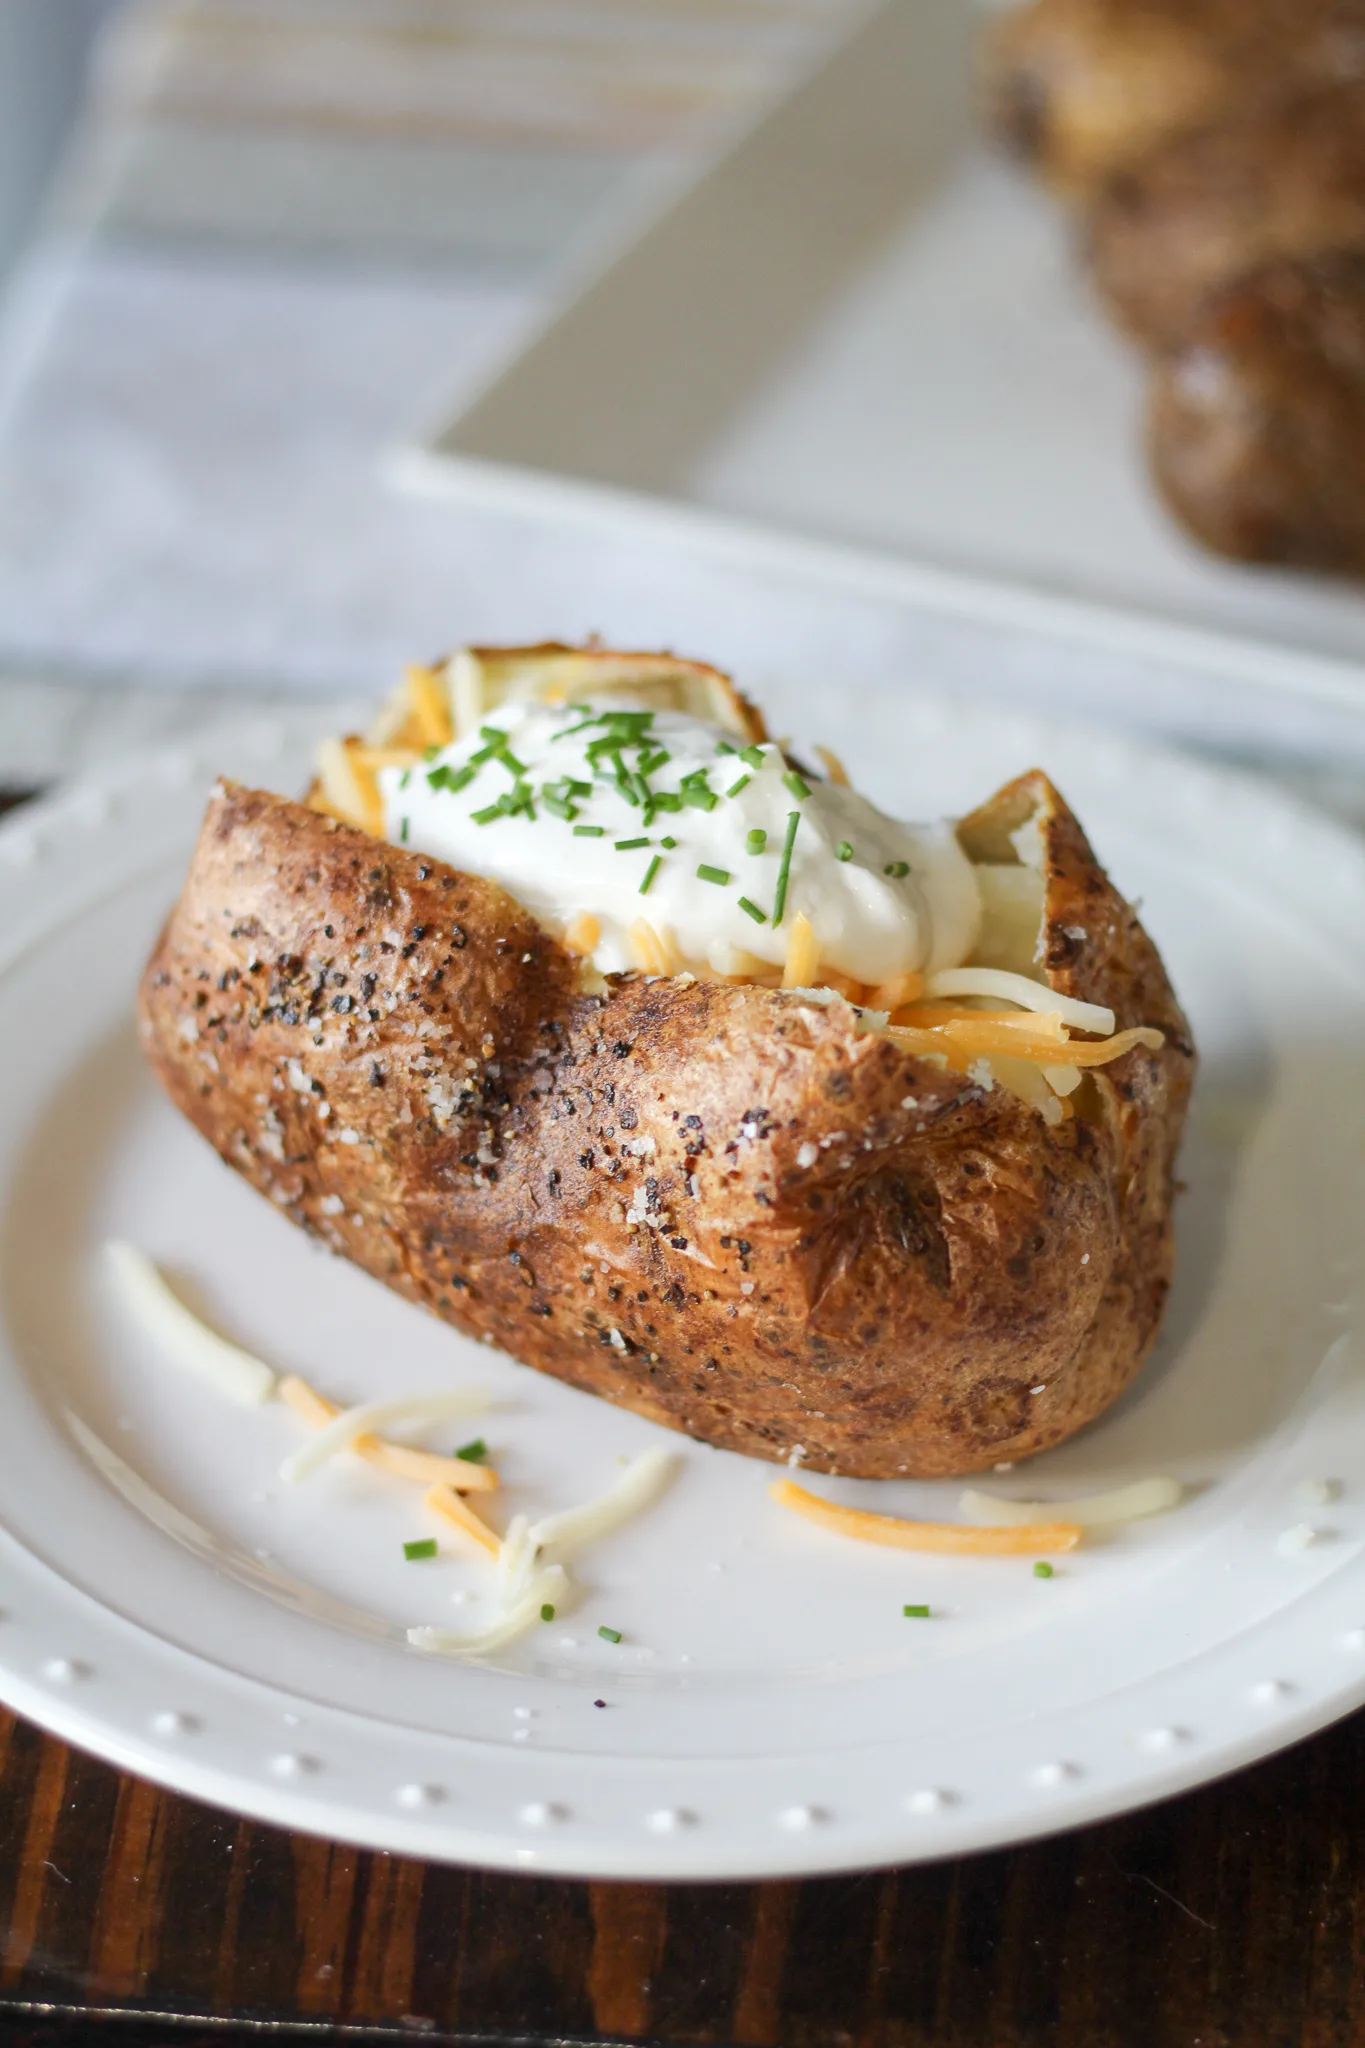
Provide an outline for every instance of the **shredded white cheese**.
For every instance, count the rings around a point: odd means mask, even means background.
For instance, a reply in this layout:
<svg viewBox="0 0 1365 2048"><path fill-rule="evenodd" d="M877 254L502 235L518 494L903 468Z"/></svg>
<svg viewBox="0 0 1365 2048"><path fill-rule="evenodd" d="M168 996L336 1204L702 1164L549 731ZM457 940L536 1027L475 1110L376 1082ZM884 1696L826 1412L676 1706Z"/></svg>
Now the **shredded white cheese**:
<svg viewBox="0 0 1365 2048"><path fill-rule="evenodd" d="M1010 1002L1030 1012L1059 1015L1066 1026L1106 1036L1114 1035L1116 1020L1112 1009L1065 996L1045 985L1020 974L1001 969L978 967L959 967L936 971L926 978L924 993L927 999L978 996Z"/></svg>
<svg viewBox="0 0 1365 2048"><path fill-rule="evenodd" d="M552 1565L535 1574L518 1598L486 1629L478 1633L468 1634L432 1626L413 1627L407 1631L407 1640L415 1648L430 1654L473 1656L489 1652L510 1642L541 1621L541 1611L544 1606L563 1607L569 1588L568 1574L559 1566Z"/></svg>
<svg viewBox="0 0 1365 2048"><path fill-rule="evenodd" d="M407 1422L438 1422L475 1416L488 1409L490 1397L485 1388L447 1388L423 1394L377 1400L357 1405L337 1415L283 1462L278 1472L281 1479L291 1483L302 1479L349 1446L355 1437Z"/></svg>
<svg viewBox="0 0 1365 2048"><path fill-rule="evenodd" d="M530 1526L529 1539L537 1553L552 1549L566 1558L589 1542L605 1536L656 1499L675 1474L678 1462L674 1453L655 1447L634 1458L611 1487L592 1501L544 1518Z"/></svg>
<svg viewBox="0 0 1365 2048"><path fill-rule="evenodd" d="M960 1510L969 1521L994 1526L1006 1526L1066 1522L1088 1527L1114 1525L1167 1511L1179 1505L1185 1491L1177 1480L1154 1476L1097 1495L1069 1501L1015 1501L968 1488L960 1497Z"/></svg>
<svg viewBox="0 0 1365 2048"><path fill-rule="evenodd" d="M270 1399L276 1391L276 1375L266 1364L204 1325L174 1293L153 1261L131 1243L111 1240L104 1249L107 1266L128 1307L173 1360L220 1393L244 1405L257 1405Z"/></svg>

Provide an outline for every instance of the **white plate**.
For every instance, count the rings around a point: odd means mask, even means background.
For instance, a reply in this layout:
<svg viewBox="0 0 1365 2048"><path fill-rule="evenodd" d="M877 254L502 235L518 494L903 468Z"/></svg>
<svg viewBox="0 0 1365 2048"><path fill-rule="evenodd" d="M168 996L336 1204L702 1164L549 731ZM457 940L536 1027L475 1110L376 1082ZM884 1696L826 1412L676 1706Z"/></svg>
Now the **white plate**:
<svg viewBox="0 0 1365 2048"><path fill-rule="evenodd" d="M698 545L728 545L714 515L932 564L1328 655L1365 658L1365 602L1357 586L1222 562L1189 543L1158 502L1141 454L1144 366L1107 319L1081 272L1065 212L979 139L968 85L979 12L962 0L884 0L813 75L628 244L614 247L493 378L398 466L398 476L422 490L593 516L635 530L649 500L707 515L692 528Z"/></svg>
<svg viewBox="0 0 1365 2048"><path fill-rule="evenodd" d="M1076 1442L997 1483L1054 1496L1167 1470L1195 1488L1180 1511L1087 1546L1045 1583L1020 1563L920 1558L851 1546L786 1517L767 1499L771 1468L683 1441L465 1342L314 1247L225 1169L163 1101L137 1062L128 1016L139 965L178 881L212 771L296 787L315 720L229 729L183 753L114 768L0 829L0 1401L0 1694L72 1741L186 1792L280 1823L424 1856L569 1873L665 1878L793 1873L942 1856L1089 1820L1197 1783L1302 1736L1365 1699L1365 1418L1357 1335L1365 1253L1365 850L1268 789L1152 751L900 697L846 702L839 740L868 792L909 812L961 808L1036 758L1058 776L1163 946L1203 1047L1204 1072L1184 1167L1179 1276L1160 1352L1116 1411ZM95 1251L112 1233L130 1237L191 1280L223 1327L344 1400L475 1376L495 1387L498 1405L483 1426L508 1481L504 1509L582 1499L643 1444L674 1443L683 1472L662 1505L584 1559L582 1607L479 1666L430 1659L405 1647L407 1623L473 1619L480 1572L454 1558L404 1563L401 1540L425 1532L416 1492L361 1468L335 1468L291 1492L274 1475L298 1428L283 1408L239 1412L175 1373L101 1295ZM934 1515L954 1512L955 1485L818 1482L839 1498ZM793 688L770 704L780 726L819 731L819 698ZM1332 1507L1305 1509L1295 1489L1319 1477L1341 1483ZM1323 1539L1288 1558L1276 1538L1306 1520ZM930 1602L930 1621L902 1619L904 1602Z"/></svg>

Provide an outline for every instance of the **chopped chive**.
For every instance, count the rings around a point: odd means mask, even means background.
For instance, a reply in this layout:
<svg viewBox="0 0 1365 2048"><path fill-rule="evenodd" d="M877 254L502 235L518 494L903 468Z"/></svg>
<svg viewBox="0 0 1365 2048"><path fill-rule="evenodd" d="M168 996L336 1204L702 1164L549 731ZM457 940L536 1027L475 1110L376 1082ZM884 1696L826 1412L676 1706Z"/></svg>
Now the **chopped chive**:
<svg viewBox="0 0 1365 2048"><path fill-rule="evenodd" d="M605 828L601 826L576 824L573 829L574 836L593 837L605 836Z"/></svg>
<svg viewBox="0 0 1365 2048"><path fill-rule="evenodd" d="M400 841L405 844L408 842L409 834L409 819L405 817L401 820L400 829Z"/></svg>
<svg viewBox="0 0 1365 2048"><path fill-rule="evenodd" d="M728 871L709 864L700 864L696 870L697 878L716 885L723 886L727 885L731 878Z"/></svg>
<svg viewBox="0 0 1365 2048"><path fill-rule="evenodd" d="M458 1448L454 1455L459 1459L475 1463L482 1461L487 1455L487 1446L485 1441L481 1436Z"/></svg>
<svg viewBox="0 0 1365 2048"><path fill-rule="evenodd" d="M795 798L802 800L806 798L811 794L810 787L796 770L790 770L782 776L784 784Z"/></svg>
<svg viewBox="0 0 1365 2048"><path fill-rule="evenodd" d="M903 1608L903 1616L907 1618L929 1618L931 1609L928 1604L905 1604Z"/></svg>
<svg viewBox="0 0 1365 2048"><path fill-rule="evenodd" d="M555 1608L553 1604L546 1603L541 1606L540 1613L540 1618L543 1623L547 1623L553 1621L555 1617Z"/></svg>
<svg viewBox="0 0 1365 2048"><path fill-rule="evenodd" d="M659 843L661 847L667 850L674 850L678 843L673 837L665 835L661 839Z"/></svg>
<svg viewBox="0 0 1365 2048"><path fill-rule="evenodd" d="M662 863L662 856L656 853L651 860L640 886L638 893L644 895L648 893L655 877Z"/></svg>
<svg viewBox="0 0 1365 2048"><path fill-rule="evenodd" d="M738 900L738 907L756 923L763 924L767 922L766 914L748 898L741 896Z"/></svg>
<svg viewBox="0 0 1365 2048"><path fill-rule="evenodd" d="M751 768L758 769L762 767L765 757L764 748L757 743L741 751L739 758Z"/></svg>
<svg viewBox="0 0 1365 2048"><path fill-rule="evenodd" d="M908 862L901 860L896 860L886 864L884 868L884 875L897 879L902 879L909 875L910 870Z"/></svg>
<svg viewBox="0 0 1365 2048"><path fill-rule="evenodd" d="M622 1632L602 1624L598 1629L597 1633L599 1637L615 1644L619 1644L622 1640Z"/></svg>
<svg viewBox="0 0 1365 2048"><path fill-rule="evenodd" d="M486 825L507 814L500 803L495 803L471 814L471 821L477 825Z"/></svg>
<svg viewBox="0 0 1365 2048"><path fill-rule="evenodd" d="M592 784L566 776L561 779L560 786L566 795L573 797L586 797L592 795Z"/></svg>
<svg viewBox="0 0 1365 2048"><path fill-rule="evenodd" d="M398 783L398 788L400 792L406 790L411 780L412 771L410 767L403 771Z"/></svg>
<svg viewBox="0 0 1365 2048"><path fill-rule="evenodd" d="M570 801L552 794L542 788L541 799L548 812L566 821L571 821L578 816L578 807Z"/></svg>
<svg viewBox="0 0 1365 2048"><path fill-rule="evenodd" d="M742 776L726 790L727 797L733 798L742 792L748 785L751 780L751 776L747 774Z"/></svg>
<svg viewBox="0 0 1365 2048"><path fill-rule="evenodd" d="M840 840L835 849L837 861L844 862L850 861L853 857L853 846L846 840Z"/></svg>
<svg viewBox="0 0 1365 2048"><path fill-rule="evenodd" d="M1048 1579L1054 1576L1054 1568L1050 1562L1042 1560L1033 1563L1033 1575L1040 1579Z"/></svg>
<svg viewBox="0 0 1365 2048"><path fill-rule="evenodd" d="M525 764L514 755L508 749L504 748L497 751L493 758L513 775L514 780L524 776L526 769Z"/></svg>
<svg viewBox="0 0 1365 2048"><path fill-rule="evenodd" d="M652 843L648 837L636 837L628 839L614 841L615 851L635 850L648 846Z"/></svg>
<svg viewBox="0 0 1365 2048"><path fill-rule="evenodd" d="M686 805L709 812L717 806L719 799L715 793L703 786L695 785L683 791L683 800Z"/></svg>
<svg viewBox="0 0 1365 2048"><path fill-rule="evenodd" d="M762 853L766 847L767 834L765 828L753 828L748 832L746 840L746 850L751 855L757 855Z"/></svg>
<svg viewBox="0 0 1365 2048"><path fill-rule="evenodd" d="M656 811L679 812L683 807L683 799L680 792L652 792L652 799Z"/></svg>
<svg viewBox="0 0 1365 2048"><path fill-rule="evenodd" d="M479 728L479 737L500 746L506 742L508 736L506 730L489 725L484 725Z"/></svg>
<svg viewBox="0 0 1365 2048"><path fill-rule="evenodd" d="M427 747L423 750L422 757L423 761L432 761L440 750L438 746L434 744Z"/></svg>
<svg viewBox="0 0 1365 2048"><path fill-rule="evenodd" d="M456 771L443 764L428 771L426 777L429 787L434 791L445 790L456 794L470 784L477 776L477 768L470 762Z"/></svg>
<svg viewBox="0 0 1365 2048"><path fill-rule="evenodd" d="M785 909L788 881L793 850L801 815L797 810L789 813L775 891L772 923L775 928L781 925Z"/></svg>
<svg viewBox="0 0 1365 2048"><path fill-rule="evenodd" d="M436 1539L431 1537L404 1542L403 1549L405 1560L414 1561L434 1557L439 1553Z"/></svg>
<svg viewBox="0 0 1365 2048"><path fill-rule="evenodd" d="M719 755L735 755L736 749L727 741L723 739L717 742L715 751Z"/></svg>

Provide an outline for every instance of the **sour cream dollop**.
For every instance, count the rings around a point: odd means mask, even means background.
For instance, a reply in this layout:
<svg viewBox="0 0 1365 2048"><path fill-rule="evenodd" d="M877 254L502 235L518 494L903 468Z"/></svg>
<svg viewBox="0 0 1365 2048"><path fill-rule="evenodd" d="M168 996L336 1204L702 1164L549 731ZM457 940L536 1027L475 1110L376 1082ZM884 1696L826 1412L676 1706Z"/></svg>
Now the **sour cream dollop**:
<svg viewBox="0 0 1365 2048"><path fill-rule="evenodd" d="M752 961L782 967L794 917L802 912L813 928L822 964L868 985L962 963L971 954L982 916L976 876L948 821L918 826L891 819L848 787L802 778L773 742L740 751L720 727L676 711L654 711L614 695L569 706L507 703L488 716L482 728L411 769L385 768L379 777L388 839L497 881L553 931L586 913L599 923L592 963L606 974L640 964L631 928L644 918L686 966L742 974Z"/></svg>

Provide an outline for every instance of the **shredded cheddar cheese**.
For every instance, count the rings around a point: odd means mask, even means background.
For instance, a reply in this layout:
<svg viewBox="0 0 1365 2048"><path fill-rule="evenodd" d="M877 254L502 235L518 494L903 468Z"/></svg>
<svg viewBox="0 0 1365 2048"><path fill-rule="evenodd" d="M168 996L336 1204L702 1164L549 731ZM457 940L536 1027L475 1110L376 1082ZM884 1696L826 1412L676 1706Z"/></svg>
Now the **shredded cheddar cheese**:
<svg viewBox="0 0 1365 2048"><path fill-rule="evenodd" d="M1057 1522L995 1527L914 1521L845 1507L829 1502L784 1478L769 1487L771 1497L785 1507L833 1533L889 1547L950 1555L995 1556L1070 1551L1081 1541L1082 1530L1076 1523Z"/></svg>
<svg viewBox="0 0 1365 2048"><path fill-rule="evenodd" d="M454 737L453 721L448 696L435 672L419 665L409 665L405 671L406 692L412 715L421 735L419 746L445 747Z"/></svg>
<svg viewBox="0 0 1365 2048"><path fill-rule="evenodd" d="M568 950L582 957L590 957L599 943L601 932L599 920L589 912L579 912L570 920L563 933L563 943Z"/></svg>
<svg viewBox="0 0 1365 2048"><path fill-rule="evenodd" d="M810 987L815 983L820 963L819 945L812 926L803 913L797 913L791 922L782 979L783 989Z"/></svg>
<svg viewBox="0 0 1365 2048"><path fill-rule="evenodd" d="M850 786L850 777L840 757L830 748L817 744L813 750L825 770L828 781L832 784L845 787Z"/></svg>
<svg viewBox="0 0 1365 2048"><path fill-rule="evenodd" d="M473 1548L497 1560L502 1550L500 1539L465 1500L448 1485L435 1485L424 1496L424 1504L460 1533Z"/></svg>

